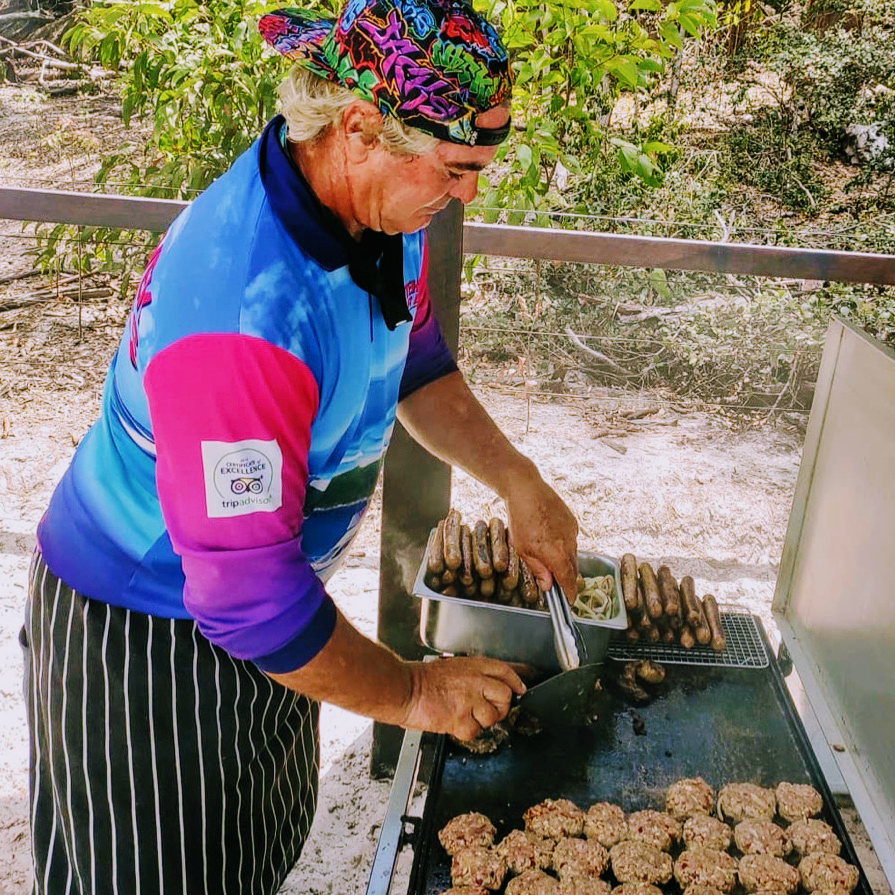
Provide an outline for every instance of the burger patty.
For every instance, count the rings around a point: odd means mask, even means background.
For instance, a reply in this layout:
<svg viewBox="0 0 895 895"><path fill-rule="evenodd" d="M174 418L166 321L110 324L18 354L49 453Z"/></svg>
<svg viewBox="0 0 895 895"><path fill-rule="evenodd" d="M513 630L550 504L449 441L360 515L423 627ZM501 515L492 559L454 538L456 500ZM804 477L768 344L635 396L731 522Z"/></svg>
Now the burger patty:
<svg viewBox="0 0 895 895"><path fill-rule="evenodd" d="M610 861L613 873L619 883L649 883L655 885L666 883L672 878L673 864L671 857L665 852L645 842L636 840L629 840L618 843L610 849Z"/></svg>
<svg viewBox="0 0 895 895"><path fill-rule="evenodd" d="M597 878L575 877L571 877L566 879L561 879L558 891L559 895L610 895L611 890L611 886L607 881Z"/></svg>
<svg viewBox="0 0 895 895"><path fill-rule="evenodd" d="M703 815L694 815L684 822L682 833L683 842L687 848L703 848L711 850L723 851L729 848L732 841L733 833L732 829L722 821L716 818Z"/></svg>
<svg viewBox="0 0 895 895"><path fill-rule="evenodd" d="M560 895L559 882L553 877L538 869L529 869L512 879L508 884L505 891L505 895Z"/></svg>
<svg viewBox="0 0 895 895"><path fill-rule="evenodd" d="M496 846L496 850L506 861L510 872L515 875L520 874L529 869L545 869L550 867L555 843L552 839L545 839L530 832L516 829L512 831Z"/></svg>
<svg viewBox="0 0 895 895"><path fill-rule="evenodd" d="M607 850L597 842L590 840L578 838L564 838L558 842L553 853L552 865L561 881L575 877L598 878L609 868L609 856Z"/></svg>
<svg viewBox="0 0 895 895"><path fill-rule="evenodd" d="M772 820L776 812L776 796L774 790L765 788L751 783L732 783L721 787L718 798L718 817L737 823L746 819L759 819Z"/></svg>
<svg viewBox="0 0 895 895"><path fill-rule="evenodd" d="M667 813L656 811L652 809L646 809L630 814L627 819L628 833L629 839L644 842L654 846L664 851L670 851L673 844L680 840L682 830L680 822Z"/></svg>
<svg viewBox="0 0 895 895"><path fill-rule="evenodd" d="M803 856L812 853L821 852L830 854L839 855L841 850L841 843L830 825L819 819L808 819L794 822L787 829L787 834L794 849Z"/></svg>
<svg viewBox="0 0 895 895"><path fill-rule="evenodd" d="M795 784L782 781L776 788L777 813L785 820L790 823L812 817L820 813L823 808L822 796L814 787L808 784Z"/></svg>
<svg viewBox="0 0 895 895"><path fill-rule="evenodd" d="M496 829L489 819L483 814L475 812L455 816L446 824L438 834L438 839L449 855L453 855L462 848L474 846L488 848L493 845Z"/></svg>
<svg viewBox="0 0 895 895"><path fill-rule="evenodd" d="M726 894L712 886L699 884L694 884L686 887L683 891L683 895L724 895Z"/></svg>
<svg viewBox="0 0 895 895"><path fill-rule="evenodd" d="M821 852L804 856L799 865L799 871L802 883L807 891L812 892L819 890L842 889L852 891L858 883L859 875L857 868L847 862L839 856Z"/></svg>
<svg viewBox="0 0 895 895"><path fill-rule="evenodd" d="M584 818L584 811L568 799L547 799L525 810L523 817L526 829L542 837L557 840L567 837L580 836L583 830Z"/></svg>
<svg viewBox="0 0 895 895"><path fill-rule="evenodd" d="M596 841L607 849L628 838L628 826L624 811L620 806L606 802L602 802L592 805L588 810L584 819L583 831L587 838Z"/></svg>
<svg viewBox="0 0 895 895"><path fill-rule="evenodd" d="M734 839L737 847L743 854L769 854L779 857L783 857L791 851L791 843L785 830L771 821L754 819L748 819L738 823L734 830Z"/></svg>
<svg viewBox="0 0 895 895"><path fill-rule="evenodd" d="M713 788L701 777L678 780L669 786L666 792L665 805L666 811L676 819L682 822L693 815L712 815L715 797Z"/></svg>
<svg viewBox="0 0 895 895"><path fill-rule="evenodd" d="M463 885L459 886L453 886L449 889L444 891L441 895L490 895L489 891L483 887L477 886L468 886Z"/></svg>
<svg viewBox="0 0 895 895"><path fill-rule="evenodd" d="M662 895L662 891L656 886L648 883L632 882L627 882L619 885L612 889L611 895Z"/></svg>
<svg viewBox="0 0 895 895"><path fill-rule="evenodd" d="M739 878L747 892L766 892L770 890L778 890L793 895L799 887L800 879L800 872L782 859L772 855L760 854L743 855L739 863Z"/></svg>
<svg viewBox="0 0 895 895"><path fill-rule="evenodd" d="M494 890L499 889L508 873L507 862L494 849L473 846L460 849L452 857L451 875L452 885L478 886Z"/></svg>
<svg viewBox="0 0 895 895"><path fill-rule="evenodd" d="M683 851L674 863L674 875L683 889L692 885L709 886L728 894L734 889L737 879L737 861L727 852L696 848Z"/></svg>

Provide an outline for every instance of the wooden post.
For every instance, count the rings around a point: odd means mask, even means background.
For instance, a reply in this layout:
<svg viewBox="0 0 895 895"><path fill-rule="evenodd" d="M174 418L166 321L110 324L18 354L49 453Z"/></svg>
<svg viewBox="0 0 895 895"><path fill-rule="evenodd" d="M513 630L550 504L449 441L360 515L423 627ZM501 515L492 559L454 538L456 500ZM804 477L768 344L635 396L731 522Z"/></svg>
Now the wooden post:
<svg viewBox="0 0 895 895"><path fill-rule="evenodd" d="M421 642L419 636L419 604L410 592L424 552L429 532L450 509L451 468L420 447L398 423L385 460L383 475L380 576L377 634L378 640L406 659L420 659L430 652ZM450 206L436 216L429 226L429 289L434 308L452 350L458 350L460 283L462 269L463 205L454 200ZM393 776L403 737L403 729L376 722L374 726L370 773L376 779Z"/></svg>

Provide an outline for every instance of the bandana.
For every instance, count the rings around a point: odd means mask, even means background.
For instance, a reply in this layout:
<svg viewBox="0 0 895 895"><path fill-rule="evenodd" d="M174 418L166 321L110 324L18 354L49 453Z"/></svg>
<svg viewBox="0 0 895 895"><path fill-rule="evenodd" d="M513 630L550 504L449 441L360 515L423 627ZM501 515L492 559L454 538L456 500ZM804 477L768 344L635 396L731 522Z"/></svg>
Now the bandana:
<svg viewBox="0 0 895 895"><path fill-rule="evenodd" d="M317 11L289 7L261 17L258 27L265 41L284 55L330 81L342 85L376 106L380 111L442 140L465 145L499 145L509 133L510 125L499 128L479 128L474 124L477 114L504 103L510 96L512 84L508 55L494 27L462 0L348 0L338 19L325 18Z"/></svg>

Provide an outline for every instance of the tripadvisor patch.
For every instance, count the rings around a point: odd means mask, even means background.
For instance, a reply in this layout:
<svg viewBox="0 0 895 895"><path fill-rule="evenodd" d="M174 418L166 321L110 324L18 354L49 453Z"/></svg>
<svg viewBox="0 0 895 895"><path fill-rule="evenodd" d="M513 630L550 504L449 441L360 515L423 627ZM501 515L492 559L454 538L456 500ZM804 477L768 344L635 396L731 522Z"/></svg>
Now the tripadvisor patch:
<svg viewBox="0 0 895 895"><path fill-rule="evenodd" d="M282 506L282 478L283 462L281 450L275 440L267 441L249 439L237 442L202 441L201 445L204 475L207 513L209 518L231 517L258 512L274 512Z"/></svg>

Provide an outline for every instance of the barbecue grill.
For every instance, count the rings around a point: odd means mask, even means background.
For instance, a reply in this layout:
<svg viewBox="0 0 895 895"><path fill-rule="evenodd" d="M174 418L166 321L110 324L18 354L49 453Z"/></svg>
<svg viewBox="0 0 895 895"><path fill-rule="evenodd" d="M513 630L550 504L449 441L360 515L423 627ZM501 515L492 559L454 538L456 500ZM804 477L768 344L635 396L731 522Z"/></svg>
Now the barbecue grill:
<svg viewBox="0 0 895 895"><path fill-rule="evenodd" d="M485 813L497 827L497 840L523 825L523 811L546 798L567 798L584 808L598 801L613 801L629 812L646 808L663 809L665 789L679 778L702 777L717 790L725 783L750 782L772 788L779 782L809 783L823 795L822 815L842 842L842 857L860 870L856 895L871 895L871 889L844 824L828 777L848 789L890 882L894 878L895 780L892 735L895 731L895 599L895 567L888 560L895 527L895 476L890 475L892 436L895 432L895 354L846 324L835 320L828 333L773 608L783 642L776 655L759 618L727 609L720 614L728 643L722 654L703 647L628 642L620 631L612 634L604 666L607 680L629 659L654 658L666 667L666 678L646 704L631 704L620 690L604 686L597 717L572 727L548 727L535 734L514 733L495 753L479 755L441 735L406 733L366 893L373 895L391 893L399 851L412 848L407 895L437 895L450 887L450 859L438 843L437 832L455 815L473 811ZM785 680L790 673L799 680L820 726L809 735ZM680 890L673 881L663 889L676 895ZM867 586L856 587L858 567ZM414 791L424 794L409 807Z"/></svg>

